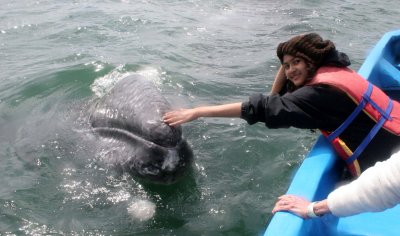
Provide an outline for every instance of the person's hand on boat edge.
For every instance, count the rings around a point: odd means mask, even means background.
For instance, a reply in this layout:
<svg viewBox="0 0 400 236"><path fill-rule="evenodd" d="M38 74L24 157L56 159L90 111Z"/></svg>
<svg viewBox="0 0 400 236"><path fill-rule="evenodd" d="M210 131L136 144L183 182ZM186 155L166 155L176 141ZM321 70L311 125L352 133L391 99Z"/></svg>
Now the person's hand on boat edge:
<svg viewBox="0 0 400 236"><path fill-rule="evenodd" d="M283 195L279 197L272 211L273 214L280 211L287 211L292 213L305 219L308 218L307 215L307 208L308 206L311 202L303 198L297 196L291 195Z"/></svg>
<svg viewBox="0 0 400 236"><path fill-rule="evenodd" d="M326 200L321 201L317 202L311 202L301 197L293 195L281 195L278 199L272 211L273 214L280 211L285 211L290 212L304 219L313 218L321 216L326 213L330 212Z"/></svg>

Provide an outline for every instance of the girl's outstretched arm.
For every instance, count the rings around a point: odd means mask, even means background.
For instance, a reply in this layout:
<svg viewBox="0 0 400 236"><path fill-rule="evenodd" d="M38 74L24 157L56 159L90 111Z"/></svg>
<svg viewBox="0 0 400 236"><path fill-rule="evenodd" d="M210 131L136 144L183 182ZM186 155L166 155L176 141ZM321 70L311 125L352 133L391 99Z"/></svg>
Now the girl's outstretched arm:
<svg viewBox="0 0 400 236"><path fill-rule="evenodd" d="M164 122L171 126L177 126L184 123L192 121L200 117L240 117L241 113L241 107L242 103L240 102L238 103L233 103L221 105L196 107L191 109L181 109L168 112L164 114L163 118Z"/></svg>

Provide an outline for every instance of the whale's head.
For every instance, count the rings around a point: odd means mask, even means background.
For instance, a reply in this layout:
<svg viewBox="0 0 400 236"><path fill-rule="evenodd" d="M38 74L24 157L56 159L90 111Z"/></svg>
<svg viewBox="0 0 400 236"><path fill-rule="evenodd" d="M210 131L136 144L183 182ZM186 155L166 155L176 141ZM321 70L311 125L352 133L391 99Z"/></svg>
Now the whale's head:
<svg viewBox="0 0 400 236"><path fill-rule="evenodd" d="M187 141L180 137L179 138L161 139L166 142L162 142L145 139L125 130L117 128L101 127L93 128L94 132L99 135L99 144L102 150L106 150L103 158L105 158L104 162L112 166L115 166L122 170L142 179L149 182L161 184L171 184L177 182L187 171L190 167L193 159L193 152ZM175 135L180 134L180 132L170 132ZM176 140L175 144L170 140Z"/></svg>
<svg viewBox="0 0 400 236"><path fill-rule="evenodd" d="M167 184L174 183L184 174L191 164L193 154L191 149L187 142L182 138L182 131L180 127L171 127L164 123L161 116L167 111L171 109L169 104L151 82L140 76L135 75L127 77L118 82L114 88L105 96L98 101L90 117L90 123L95 133L107 140L103 146L103 150L108 148L114 150L105 158L108 158L107 162L120 167L131 174L152 182Z"/></svg>
<svg viewBox="0 0 400 236"><path fill-rule="evenodd" d="M191 165L193 154L191 149L185 140L181 140L175 147L163 147L156 144L137 151L129 159L124 167L128 172L143 179L154 183L165 184L171 184L177 182L184 175Z"/></svg>

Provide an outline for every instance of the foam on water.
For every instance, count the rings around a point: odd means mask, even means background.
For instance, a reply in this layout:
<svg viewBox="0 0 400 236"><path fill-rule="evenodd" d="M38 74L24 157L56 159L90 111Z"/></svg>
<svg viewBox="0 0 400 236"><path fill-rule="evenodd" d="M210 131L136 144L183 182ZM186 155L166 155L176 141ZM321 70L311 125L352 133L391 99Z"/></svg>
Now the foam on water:
<svg viewBox="0 0 400 236"><path fill-rule="evenodd" d="M160 85L161 72L155 68L151 67L146 67L140 70L132 72L125 71L124 65L120 65L106 75L96 79L90 87L97 97L102 97L110 91L115 85L118 81L127 76L131 75L136 74L140 75L149 80L153 81L156 85Z"/></svg>
<svg viewBox="0 0 400 236"><path fill-rule="evenodd" d="M153 218L156 212L156 205L152 202L148 200L143 199L139 199L131 202L131 203L127 209L128 212L132 219L142 221L147 221Z"/></svg>
<svg viewBox="0 0 400 236"><path fill-rule="evenodd" d="M124 66L120 65L109 73L104 76L97 79L96 79L90 87L97 97L102 97L110 91L119 80L131 74L129 72L125 72L123 71L123 67Z"/></svg>

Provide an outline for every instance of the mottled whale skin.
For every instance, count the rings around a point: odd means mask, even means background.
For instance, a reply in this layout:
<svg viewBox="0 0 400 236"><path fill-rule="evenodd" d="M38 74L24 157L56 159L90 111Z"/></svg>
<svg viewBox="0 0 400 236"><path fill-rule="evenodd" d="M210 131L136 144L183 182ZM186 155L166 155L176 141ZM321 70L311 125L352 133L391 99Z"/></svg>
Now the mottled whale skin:
<svg viewBox="0 0 400 236"><path fill-rule="evenodd" d="M155 86L154 83L139 75L130 75L120 80L111 91L99 100L94 109L90 117L90 123L95 133L98 134L103 160L109 164L119 167L133 175L155 183L168 184L176 182L184 173L188 168L192 160L193 153L187 142L182 137L182 132L180 127L171 127L164 123L162 119L163 114L171 109L170 104L161 94Z"/></svg>

